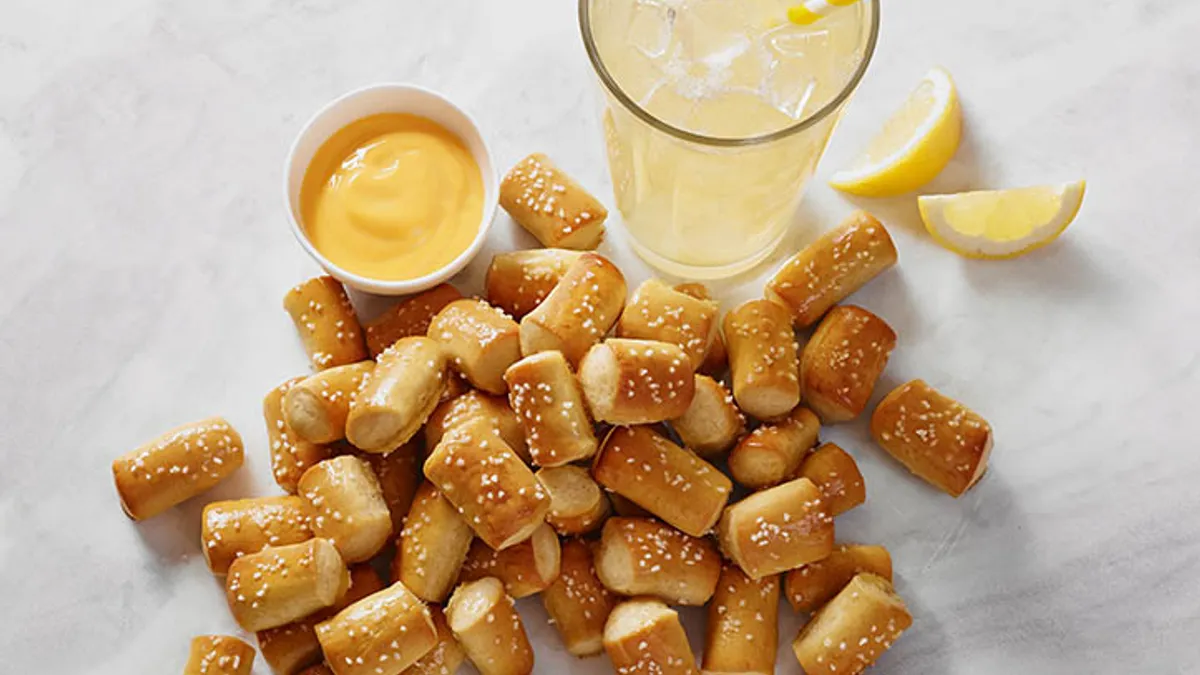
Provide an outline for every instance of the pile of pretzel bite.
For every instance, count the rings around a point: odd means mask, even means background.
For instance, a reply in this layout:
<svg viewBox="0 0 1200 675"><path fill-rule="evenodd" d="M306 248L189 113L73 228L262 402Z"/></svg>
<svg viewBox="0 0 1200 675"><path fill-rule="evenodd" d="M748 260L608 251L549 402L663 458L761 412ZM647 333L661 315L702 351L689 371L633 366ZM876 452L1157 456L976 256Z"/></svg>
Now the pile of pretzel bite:
<svg viewBox="0 0 1200 675"><path fill-rule="evenodd" d="M897 341L887 321L861 307L838 304L898 260L892 240L880 221L860 211L793 257L767 283L764 295L722 314L704 286L649 280L629 293L621 270L593 250L602 239L605 208L543 155L532 155L508 173L501 190L501 205L547 248L496 254L487 273L485 298L466 298L448 284L407 299L362 325L340 283L326 276L293 287L284 300L316 372L281 383L263 399L272 471L283 495L209 503L203 512L201 548L213 573L224 577L229 608L275 674L382 675L452 673L467 659L484 675L532 673L535 656L513 599L539 594L568 652L581 658L605 652L617 673L775 673L780 588L794 611L813 613L791 646L808 675L858 673L870 665L913 623L892 586L892 560L884 547L835 542L835 517L865 502L865 484L852 455L833 443L818 443L820 427L861 416ZM916 379L890 392L870 415L870 433L879 446L917 476L959 497L983 476L991 446L991 429L980 416ZM220 417L177 428L115 460L112 469L123 508L134 521L149 518L213 487L243 465L241 436ZM256 649L234 636L196 637L185 673L249 675ZM673 605L708 606L702 660L694 656ZM390 584L376 570L389 554ZM802 348L795 331L816 327Z"/></svg>

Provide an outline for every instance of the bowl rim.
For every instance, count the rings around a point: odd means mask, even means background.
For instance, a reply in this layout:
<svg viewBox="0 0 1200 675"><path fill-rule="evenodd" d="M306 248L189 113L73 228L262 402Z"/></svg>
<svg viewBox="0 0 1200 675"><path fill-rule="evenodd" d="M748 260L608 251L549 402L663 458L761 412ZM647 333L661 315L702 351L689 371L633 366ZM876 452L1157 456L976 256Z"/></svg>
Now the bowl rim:
<svg viewBox="0 0 1200 675"><path fill-rule="evenodd" d="M464 269L482 249L493 224L499 200L499 178L487 138L478 122L470 113L441 93L420 85L397 82L378 82L351 90L326 103L308 118L291 143L284 165L282 185L284 205L293 235L304 250L328 273L344 283L360 291L388 296L405 295L422 292L448 280ZM310 240L292 205L291 177L297 161L296 156L301 143L319 121L354 99L380 91L384 91L400 94L410 94L435 99L463 117L479 140L481 156L472 155L479 167L484 186L484 202L478 232L469 246L452 261L438 270L414 279L398 280L375 279L352 272L332 262L321 253Z"/></svg>

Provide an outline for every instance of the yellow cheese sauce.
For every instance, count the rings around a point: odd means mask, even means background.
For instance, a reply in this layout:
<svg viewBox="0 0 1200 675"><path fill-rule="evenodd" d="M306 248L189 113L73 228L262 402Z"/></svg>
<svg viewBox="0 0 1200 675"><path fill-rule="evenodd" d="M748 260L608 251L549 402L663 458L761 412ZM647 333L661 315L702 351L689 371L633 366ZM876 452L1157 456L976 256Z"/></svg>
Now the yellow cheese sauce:
<svg viewBox="0 0 1200 675"><path fill-rule="evenodd" d="M309 240L324 257L342 269L371 279L393 281L416 279L445 267L470 246L480 230L485 189L480 168L461 139L434 121L410 114L386 113L363 118L338 131L322 145L307 168L300 192L301 219Z"/></svg>

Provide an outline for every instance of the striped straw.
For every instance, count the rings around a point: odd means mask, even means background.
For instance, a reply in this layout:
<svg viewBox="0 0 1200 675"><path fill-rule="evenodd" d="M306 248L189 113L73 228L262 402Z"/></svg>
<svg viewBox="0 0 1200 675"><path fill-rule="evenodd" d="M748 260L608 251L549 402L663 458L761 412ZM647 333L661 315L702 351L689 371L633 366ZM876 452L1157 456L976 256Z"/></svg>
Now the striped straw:
<svg viewBox="0 0 1200 675"><path fill-rule="evenodd" d="M801 4L789 8L788 17L793 24L802 25L811 25L838 8L854 4L859 0L806 0Z"/></svg>

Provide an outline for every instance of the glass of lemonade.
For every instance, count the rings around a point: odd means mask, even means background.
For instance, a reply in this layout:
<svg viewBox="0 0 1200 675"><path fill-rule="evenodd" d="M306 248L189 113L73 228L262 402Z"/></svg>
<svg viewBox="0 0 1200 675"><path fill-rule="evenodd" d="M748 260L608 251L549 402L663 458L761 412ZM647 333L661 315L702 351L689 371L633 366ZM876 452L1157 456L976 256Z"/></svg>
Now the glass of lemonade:
<svg viewBox="0 0 1200 675"><path fill-rule="evenodd" d="M603 87L606 102L602 121L616 201L635 251L649 263L670 274L693 278L723 278L742 272L764 259L782 240L844 106L868 66L878 35L878 0L866 0L840 8L809 27L787 23L787 9L800 0L579 0L579 15L586 50Z"/></svg>

